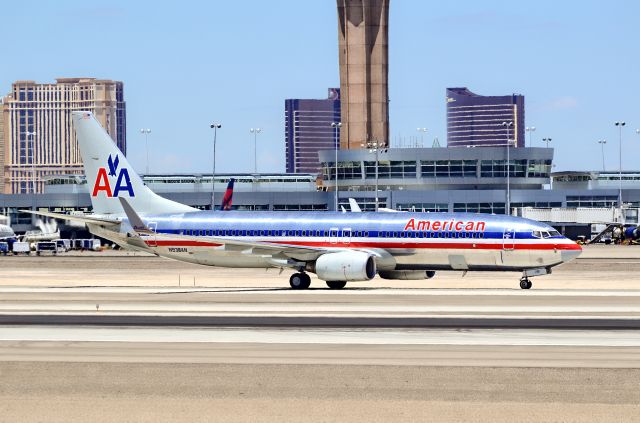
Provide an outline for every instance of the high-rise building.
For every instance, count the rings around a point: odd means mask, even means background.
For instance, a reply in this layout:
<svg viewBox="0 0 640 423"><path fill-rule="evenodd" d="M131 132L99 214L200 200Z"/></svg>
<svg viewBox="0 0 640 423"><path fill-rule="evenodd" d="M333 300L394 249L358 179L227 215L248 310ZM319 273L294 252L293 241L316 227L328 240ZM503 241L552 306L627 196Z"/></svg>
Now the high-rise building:
<svg viewBox="0 0 640 423"><path fill-rule="evenodd" d="M525 147L524 108L524 96L516 94L503 96L484 96L473 93L466 87L460 88L447 88L446 92L447 110L447 147L508 146L507 139L511 139L512 147ZM506 121L509 125L503 125Z"/></svg>
<svg viewBox="0 0 640 423"><path fill-rule="evenodd" d="M0 110L3 116L0 120L0 150L4 158L3 169L4 175L0 189L6 194L41 192L44 179L53 175L70 174L83 174L83 168L75 133L72 128L71 111L78 110L91 111L124 153L126 153L126 113L122 82L89 78L58 78L55 83L40 84L33 81L18 81L13 84L11 93L5 97L0 105Z"/></svg>
<svg viewBox="0 0 640 423"><path fill-rule="evenodd" d="M365 142L389 143L388 81L388 30L389 0L337 0L339 26L338 30L339 48L340 82L342 105L342 128L340 141L342 149L360 149Z"/></svg>
<svg viewBox="0 0 640 423"><path fill-rule="evenodd" d="M5 151L5 140L4 121L5 117L4 106L4 99L0 96L0 193L4 193L4 173Z"/></svg>
<svg viewBox="0 0 640 423"><path fill-rule="evenodd" d="M341 117L340 96L340 88L328 88L328 99L285 99L286 173L320 173L321 168L317 151L335 149L340 135L340 129L334 128L330 124L340 122Z"/></svg>

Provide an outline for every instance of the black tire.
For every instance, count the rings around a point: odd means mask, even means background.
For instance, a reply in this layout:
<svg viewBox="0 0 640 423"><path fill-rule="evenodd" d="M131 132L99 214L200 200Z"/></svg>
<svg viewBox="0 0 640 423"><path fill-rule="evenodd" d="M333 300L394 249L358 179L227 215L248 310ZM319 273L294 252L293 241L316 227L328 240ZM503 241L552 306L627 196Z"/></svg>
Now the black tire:
<svg viewBox="0 0 640 423"><path fill-rule="evenodd" d="M520 280L520 288L523 289L530 289L532 284L531 283L528 279L523 278L523 279Z"/></svg>
<svg viewBox="0 0 640 423"><path fill-rule="evenodd" d="M331 289L343 289L346 285L346 281L326 281L327 286Z"/></svg>
<svg viewBox="0 0 640 423"><path fill-rule="evenodd" d="M307 289L310 285L310 278L307 274L303 273L294 273L290 278L290 285L292 289L300 290L301 289Z"/></svg>

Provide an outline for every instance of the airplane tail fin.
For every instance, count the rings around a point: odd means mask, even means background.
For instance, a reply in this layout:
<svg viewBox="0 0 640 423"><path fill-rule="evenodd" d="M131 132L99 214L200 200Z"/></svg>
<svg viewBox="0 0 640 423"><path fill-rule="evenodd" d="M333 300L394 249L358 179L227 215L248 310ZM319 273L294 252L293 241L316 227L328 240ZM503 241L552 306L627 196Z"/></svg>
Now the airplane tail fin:
<svg viewBox="0 0 640 423"><path fill-rule="evenodd" d="M126 197L131 205L139 212L144 214L149 213L159 214L166 213L183 213L193 211L197 209L164 198L156 194L148 188L110 137L91 112L83 111L73 111L72 115L73 125L75 129L91 198L94 213L103 214L122 214L124 210L117 198Z"/></svg>
<svg viewBox="0 0 640 423"><path fill-rule="evenodd" d="M229 181L226 191L221 204L221 210L231 210L232 205L233 191L235 179L231 178Z"/></svg>

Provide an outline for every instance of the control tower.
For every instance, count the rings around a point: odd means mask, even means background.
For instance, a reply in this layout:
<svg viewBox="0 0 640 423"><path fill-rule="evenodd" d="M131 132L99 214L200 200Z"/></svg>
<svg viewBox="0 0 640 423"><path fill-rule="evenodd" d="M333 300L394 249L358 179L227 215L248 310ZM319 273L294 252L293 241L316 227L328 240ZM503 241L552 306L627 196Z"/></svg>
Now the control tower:
<svg viewBox="0 0 640 423"><path fill-rule="evenodd" d="M360 149L362 144L370 141L388 144L389 136L388 89L388 26L389 0L337 0L339 24L339 53L342 127L340 137L340 149Z"/></svg>

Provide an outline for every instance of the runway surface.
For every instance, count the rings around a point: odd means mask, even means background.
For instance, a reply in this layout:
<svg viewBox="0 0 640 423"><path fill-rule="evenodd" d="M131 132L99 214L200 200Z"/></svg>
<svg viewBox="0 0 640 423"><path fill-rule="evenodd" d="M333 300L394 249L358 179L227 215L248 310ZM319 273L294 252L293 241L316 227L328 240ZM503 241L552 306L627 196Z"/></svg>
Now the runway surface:
<svg viewBox="0 0 640 423"><path fill-rule="evenodd" d="M448 272L426 281L385 281L377 278L342 291L329 290L315 278L311 290L300 292L287 289L287 275L275 271L214 269L132 255L0 258L0 421L346 421L524 421L640 421L640 247L589 250L586 258L556 269L552 275L534 279L534 290L518 290L516 274Z"/></svg>

